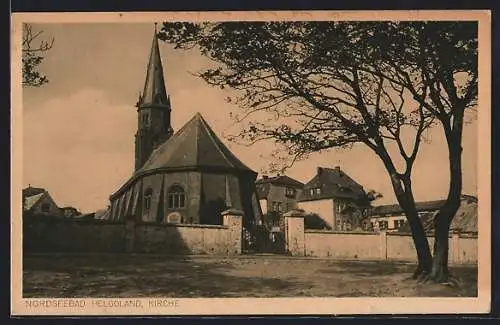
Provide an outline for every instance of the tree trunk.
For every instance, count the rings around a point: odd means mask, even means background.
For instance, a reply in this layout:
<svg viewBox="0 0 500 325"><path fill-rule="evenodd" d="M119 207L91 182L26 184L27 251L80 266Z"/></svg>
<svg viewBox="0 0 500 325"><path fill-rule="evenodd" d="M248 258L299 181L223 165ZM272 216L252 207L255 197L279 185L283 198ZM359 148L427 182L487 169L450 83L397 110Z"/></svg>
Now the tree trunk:
<svg viewBox="0 0 500 325"><path fill-rule="evenodd" d="M412 277L414 279L426 276L430 274L432 267L432 256L431 252L424 228L416 210L415 201L412 193L411 182L409 176L402 179L404 189L401 187L401 183L398 184L393 181L393 186L395 186L395 192L399 203L405 214L411 229L412 237L417 254L418 265Z"/></svg>
<svg viewBox="0 0 500 325"><path fill-rule="evenodd" d="M448 268L449 238L449 231L450 223L447 222L447 216L438 214L434 222L435 232L434 253L433 257L432 270L430 276L431 279L437 282L443 282L447 281L449 274Z"/></svg>
<svg viewBox="0 0 500 325"><path fill-rule="evenodd" d="M417 253L418 264L416 269L412 277L415 279L430 274L432 267L432 256L427 238L425 232L424 228L413 204L413 208L403 208L405 212L409 225L410 225L413 242Z"/></svg>
<svg viewBox="0 0 500 325"><path fill-rule="evenodd" d="M457 112L453 120L453 126L450 130L445 127L447 141L449 152L449 159L450 181L448 196L445 204L436 216L434 222L435 238L432 268L430 277L433 281L440 282L446 282L449 276L448 263L449 241L449 232L452 221L456 214L460 206L462 186L462 166L461 161L462 149L461 145L462 135L463 112Z"/></svg>

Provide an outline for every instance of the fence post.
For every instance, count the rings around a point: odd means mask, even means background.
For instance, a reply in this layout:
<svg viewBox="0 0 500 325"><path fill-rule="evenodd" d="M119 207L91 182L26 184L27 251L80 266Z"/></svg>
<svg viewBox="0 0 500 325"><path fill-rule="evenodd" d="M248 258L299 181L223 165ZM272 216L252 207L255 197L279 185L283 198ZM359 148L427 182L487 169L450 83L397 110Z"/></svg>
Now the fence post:
<svg viewBox="0 0 500 325"><path fill-rule="evenodd" d="M234 209L230 209L222 212L223 220L223 225L229 227L229 234L228 238L229 242L229 246L228 255L237 255L241 254L242 250L242 221L244 213L242 211Z"/></svg>
<svg viewBox="0 0 500 325"><path fill-rule="evenodd" d="M285 236L286 240L286 246L289 253L293 256L305 256L306 254L305 232L304 225L305 212L301 210L292 210L284 214L286 227L286 232Z"/></svg>
<svg viewBox="0 0 500 325"><path fill-rule="evenodd" d="M130 253L134 251L135 245L135 221L134 216L127 216L125 219L125 252Z"/></svg>
<svg viewBox="0 0 500 325"><path fill-rule="evenodd" d="M388 256L387 251L387 235L386 231L381 231L379 232L380 240L380 256L381 260L387 260Z"/></svg>

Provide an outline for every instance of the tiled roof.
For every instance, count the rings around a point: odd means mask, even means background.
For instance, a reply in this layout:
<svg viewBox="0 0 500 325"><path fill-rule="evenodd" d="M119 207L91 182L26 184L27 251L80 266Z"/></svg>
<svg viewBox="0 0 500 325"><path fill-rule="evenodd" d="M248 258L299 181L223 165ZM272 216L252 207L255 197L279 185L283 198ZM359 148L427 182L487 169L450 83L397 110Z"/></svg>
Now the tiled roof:
<svg viewBox="0 0 500 325"><path fill-rule="evenodd" d="M140 173L161 168L170 168L174 169L186 167L215 167L235 170L236 169L254 172L231 153L231 152L215 134L199 112L194 117L183 126L179 131L157 148L143 166L135 173Z"/></svg>
<svg viewBox="0 0 500 325"><path fill-rule="evenodd" d="M269 192L270 187L271 183L272 185L288 187L299 189L303 188L304 184L288 176L283 175L281 176L269 177L261 178L256 181L256 187L258 198L262 199L267 197Z"/></svg>
<svg viewBox="0 0 500 325"><path fill-rule="evenodd" d="M374 207L372 211L372 215L376 215L395 214L403 213L403 210L400 205L396 204L391 205L383 205ZM416 202L416 208L417 212L431 211L440 209L446 201L444 200L437 200L433 201Z"/></svg>
<svg viewBox="0 0 500 325"><path fill-rule="evenodd" d="M366 193L361 185L355 181L338 167L333 169L329 168L318 167L317 173L304 187L302 193L298 199L298 201L306 201L330 198L342 198L360 200L367 200ZM309 190L319 188L321 189L320 194L311 194Z"/></svg>
<svg viewBox="0 0 500 325"><path fill-rule="evenodd" d="M23 190L23 197L27 197L43 193L46 191L44 188L42 188L32 187L30 186L24 189Z"/></svg>
<svg viewBox="0 0 500 325"><path fill-rule="evenodd" d="M168 171L167 170L175 171L191 169L199 170L202 169L215 169L225 171L240 171L257 174L238 159L216 135L200 113L198 113L179 130L175 134L153 151L149 158L142 167L135 172L131 179L116 192L112 196L116 195L126 188L138 177L143 174L153 173L158 170Z"/></svg>
<svg viewBox="0 0 500 325"><path fill-rule="evenodd" d="M256 183L257 185L271 183L269 184L288 186L297 188L301 188L305 185L303 183L285 175L280 175L282 176L269 177L265 177L257 180Z"/></svg>

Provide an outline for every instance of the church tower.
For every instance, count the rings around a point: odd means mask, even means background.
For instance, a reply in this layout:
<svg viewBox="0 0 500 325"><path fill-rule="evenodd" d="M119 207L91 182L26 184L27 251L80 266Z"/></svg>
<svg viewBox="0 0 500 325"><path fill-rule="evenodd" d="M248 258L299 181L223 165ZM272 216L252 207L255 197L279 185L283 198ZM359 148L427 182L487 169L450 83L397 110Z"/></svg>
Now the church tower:
<svg viewBox="0 0 500 325"><path fill-rule="evenodd" d="M163 71L158 42L156 24L155 28L149 60L146 73L146 78L142 94L139 94L139 98L136 105L138 113L138 128L135 137L135 169L136 171L142 167L149 157L154 149L164 142L173 134L173 130L171 126L171 110L170 97L167 93L164 80Z"/></svg>

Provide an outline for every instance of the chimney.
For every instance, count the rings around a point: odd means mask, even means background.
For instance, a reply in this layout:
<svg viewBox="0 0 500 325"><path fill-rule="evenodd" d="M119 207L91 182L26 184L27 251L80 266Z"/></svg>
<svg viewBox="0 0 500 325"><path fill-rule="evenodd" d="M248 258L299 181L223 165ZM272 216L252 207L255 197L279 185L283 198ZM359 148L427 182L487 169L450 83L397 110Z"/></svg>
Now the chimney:
<svg viewBox="0 0 500 325"><path fill-rule="evenodd" d="M317 174L320 175L322 174L323 170L323 168L321 167L317 167Z"/></svg>
<svg viewBox="0 0 500 325"><path fill-rule="evenodd" d="M335 170L338 171L340 171L340 169L341 171L340 166L335 166Z"/></svg>
<svg viewBox="0 0 500 325"><path fill-rule="evenodd" d="M262 178L264 179L268 179L268 176L267 175L263 175Z"/></svg>

